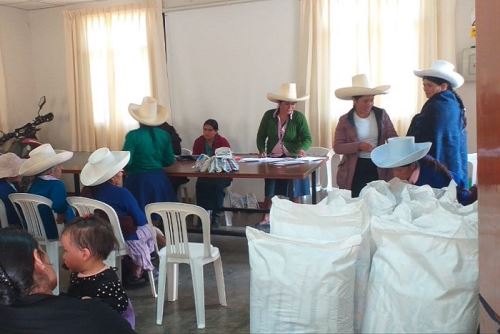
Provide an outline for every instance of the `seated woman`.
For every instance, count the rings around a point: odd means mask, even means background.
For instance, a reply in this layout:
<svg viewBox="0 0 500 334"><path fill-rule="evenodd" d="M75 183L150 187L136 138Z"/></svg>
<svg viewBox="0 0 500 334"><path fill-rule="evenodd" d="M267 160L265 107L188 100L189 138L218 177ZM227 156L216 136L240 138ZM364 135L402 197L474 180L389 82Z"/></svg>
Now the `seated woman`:
<svg viewBox="0 0 500 334"><path fill-rule="evenodd" d="M418 186L428 185L434 188L440 188L447 187L453 179L452 175L446 167L431 156L427 155L431 147L432 142L416 143L414 137L397 137L389 139L387 144L381 145L373 150L371 156L373 162L380 168L391 168L394 176L402 180ZM458 185L457 186L457 200L463 205L467 205L472 203L477 200L477 189L474 185L470 190Z"/></svg>
<svg viewBox="0 0 500 334"><path fill-rule="evenodd" d="M11 202L8 197L9 194L18 192L17 184L21 179L19 172L20 166L25 161L13 153L6 153L1 155L0 156L0 199L3 203L5 207L7 220L7 225L21 226L20 223L19 218Z"/></svg>
<svg viewBox="0 0 500 334"><path fill-rule="evenodd" d="M208 210L212 210L211 217L212 223L217 225L217 214L216 210L221 208L223 206L224 194L225 196L224 189L230 185L232 180L228 178L198 178L196 185L196 204ZM209 156L214 156L216 148L225 147L230 147L230 145L226 138L218 134L218 124L216 120L212 119L207 119L203 125L203 134L194 141L193 148L193 154L197 155L201 154L205 154Z"/></svg>
<svg viewBox="0 0 500 334"><path fill-rule="evenodd" d="M22 230L14 229L1 229L0 234L0 313L2 317L0 324L0 333L37 333L41 334L88 333L134 333L127 321L105 303L92 299L77 299L69 297L52 295L52 291L57 284L56 275L48 257L30 234Z"/></svg>
<svg viewBox="0 0 500 334"><path fill-rule="evenodd" d="M52 202L52 209L57 215L56 222L60 224L71 221L75 216L72 210L66 201L67 195L64 183L60 179L62 172L61 164L72 158L74 152L60 150L55 151L50 144L44 144L32 150L29 154L29 158L21 165L19 173L23 176L36 176L29 188L27 193L43 196L49 198ZM53 214L47 207L40 207L40 214L44 222L47 238L52 239L58 239L57 227L54 223Z"/></svg>
<svg viewBox="0 0 500 334"><path fill-rule="evenodd" d="M143 270L152 271L154 267L151 261L151 254L154 250L154 241L153 233L149 227L144 212L139 206L137 201L130 191L122 186L123 182L123 174L122 169L126 166L130 159L130 152L124 151L111 151L105 147L97 150L91 154L81 173L81 182L85 186L81 195L101 201L111 206L116 212L119 218L124 238L128 247L128 254L134 263L132 273L132 278L126 283L132 283L141 280Z"/></svg>

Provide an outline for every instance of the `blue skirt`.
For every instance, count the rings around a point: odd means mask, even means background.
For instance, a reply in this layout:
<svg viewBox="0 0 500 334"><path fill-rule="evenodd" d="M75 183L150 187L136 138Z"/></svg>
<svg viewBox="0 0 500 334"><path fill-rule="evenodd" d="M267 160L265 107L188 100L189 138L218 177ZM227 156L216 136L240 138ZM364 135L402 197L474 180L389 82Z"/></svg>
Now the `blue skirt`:
<svg viewBox="0 0 500 334"><path fill-rule="evenodd" d="M159 202L179 202L173 188L172 184L165 172L161 169L159 170L141 172L136 174L129 175L125 178L124 183L125 187L132 193L137 200L141 209L144 209L147 204Z"/></svg>

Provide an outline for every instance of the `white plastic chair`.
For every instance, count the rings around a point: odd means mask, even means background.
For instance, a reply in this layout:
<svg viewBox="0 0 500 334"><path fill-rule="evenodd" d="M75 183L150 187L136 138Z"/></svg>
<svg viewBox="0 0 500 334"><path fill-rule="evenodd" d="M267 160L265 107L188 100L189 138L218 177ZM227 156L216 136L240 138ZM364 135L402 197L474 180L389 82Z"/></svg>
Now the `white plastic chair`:
<svg viewBox="0 0 500 334"><path fill-rule="evenodd" d="M342 159L342 155L340 154L334 153L332 157L331 158L331 166L332 184L331 182L332 187L338 188L337 177L338 167Z"/></svg>
<svg viewBox="0 0 500 334"><path fill-rule="evenodd" d="M332 185L332 175L331 162L331 158L333 154L333 150L325 147L310 147L306 152L307 156L316 157L328 157L328 161L322 166L317 170L317 180L316 191L319 192L323 190L327 191L331 189Z"/></svg>
<svg viewBox="0 0 500 334"><path fill-rule="evenodd" d="M14 193L9 195L9 200L12 202L17 214L27 231L37 240L39 244L45 246L47 254L52 264L57 277L57 285L53 292L55 294L59 294L59 245L60 247L59 239L48 239L46 235L45 227L38 208L41 205L46 205L47 207L52 208L52 201L46 197L27 193ZM54 213L54 219L56 218Z"/></svg>
<svg viewBox="0 0 500 334"><path fill-rule="evenodd" d="M185 148L181 148L181 154L179 155L184 156L192 155L192 150Z"/></svg>
<svg viewBox="0 0 500 334"><path fill-rule="evenodd" d="M8 227L8 222L6 210L3 200L0 199L0 226L1 228L5 228Z"/></svg>
<svg viewBox="0 0 500 334"><path fill-rule="evenodd" d="M469 167L468 169L469 173L469 178L471 181L471 185L477 184L477 153L471 153L469 154L468 155L468 160Z"/></svg>
<svg viewBox="0 0 500 334"><path fill-rule="evenodd" d="M105 262L109 265L118 269L117 275L121 281L122 275L121 257L127 254L127 248L120 226L119 219L115 211L112 207L105 203L97 200L84 197L75 196L67 197L67 202L75 209L79 216L85 216L83 215L93 214L95 210L101 210L106 214L113 229L116 240L117 238L118 248L111 252ZM157 297L153 273L152 271L148 271L148 276L152 294L155 298Z"/></svg>
<svg viewBox="0 0 500 334"><path fill-rule="evenodd" d="M204 276L203 271L203 265L213 262L215 271L219 301L221 305L227 306L222 265L219 249L210 244L210 221L208 212L204 209L193 204L163 202L148 204L145 209L149 224L151 221L151 215L155 213L161 216L165 230L166 246L159 251L160 261L156 321L158 325L162 324L163 316L166 280L168 275L168 293L167 297L169 301L175 301L178 297L178 263L190 264L194 293L197 323L199 329L205 328ZM201 218L203 237L203 243L192 243L188 241L186 218L189 214Z"/></svg>

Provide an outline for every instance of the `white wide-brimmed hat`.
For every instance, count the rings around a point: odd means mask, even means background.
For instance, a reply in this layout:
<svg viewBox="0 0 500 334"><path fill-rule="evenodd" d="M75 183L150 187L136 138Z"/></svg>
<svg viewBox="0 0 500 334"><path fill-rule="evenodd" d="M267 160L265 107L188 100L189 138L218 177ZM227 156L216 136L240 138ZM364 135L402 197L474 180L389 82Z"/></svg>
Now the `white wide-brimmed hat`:
<svg viewBox="0 0 500 334"><path fill-rule="evenodd" d="M22 159L14 153L9 152L4 154L0 155L0 178L14 177L19 176L19 171L21 166L26 159Z"/></svg>
<svg viewBox="0 0 500 334"><path fill-rule="evenodd" d="M429 151L432 144L431 142L415 143L414 138L415 137L410 136L406 137L397 137L389 138L387 143L377 147L371 152L371 158L374 164L381 168L394 168L410 164L424 157Z"/></svg>
<svg viewBox="0 0 500 334"><path fill-rule="evenodd" d="M372 86L366 74L358 74L352 77L352 87L345 87L335 90L335 94L337 98L345 100L351 100L355 96L365 96L385 94L390 89L390 85Z"/></svg>
<svg viewBox="0 0 500 334"><path fill-rule="evenodd" d="M451 63L447 61L443 60L435 60L432 64L431 68L422 70L414 70L414 74L419 77L429 76L430 77L435 77L446 80L451 84L452 88L458 88L463 85L464 81L463 76L458 73L454 70L455 66Z"/></svg>
<svg viewBox="0 0 500 334"><path fill-rule="evenodd" d="M23 176L31 176L36 175L50 168L58 165L72 158L73 152L62 150L54 150L51 144L43 144L38 147L32 150L29 154L29 158L21 165L20 169L19 174Z"/></svg>
<svg viewBox="0 0 500 334"><path fill-rule="evenodd" d="M138 105L133 103L129 104L128 110L131 116L140 123L151 126L156 126L161 124L167 121L168 115L168 110L165 106L158 105L156 99L152 97L147 96L142 99L142 104Z"/></svg>
<svg viewBox="0 0 500 334"><path fill-rule="evenodd" d="M281 101L290 102L298 102L307 100L310 97L308 96L297 97L296 84L294 83L285 83L280 85L279 93L268 93L266 98L273 102L278 103Z"/></svg>
<svg viewBox="0 0 500 334"><path fill-rule="evenodd" d="M124 168L130 160L130 151L111 151L106 146L95 151L89 156L88 161L83 168L81 172L80 177L82 184L86 186L95 186L103 183L110 179Z"/></svg>

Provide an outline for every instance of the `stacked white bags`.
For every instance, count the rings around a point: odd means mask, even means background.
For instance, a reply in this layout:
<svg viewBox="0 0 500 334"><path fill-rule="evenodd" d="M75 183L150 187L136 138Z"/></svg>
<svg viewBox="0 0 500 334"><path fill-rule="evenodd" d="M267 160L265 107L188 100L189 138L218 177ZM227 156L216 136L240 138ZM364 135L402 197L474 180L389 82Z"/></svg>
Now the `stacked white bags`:
<svg viewBox="0 0 500 334"><path fill-rule="evenodd" d="M374 181L364 188L359 199L352 199L349 192L335 189L318 205L295 204L287 200L274 198L271 213L271 235L247 227L251 270L250 313L250 329L252 333L330 333L334 332L393 333L472 333L478 329L478 221L476 204L464 207L456 201L456 188L453 183L446 189L433 189L427 186L417 187L395 179L390 182Z"/></svg>
<svg viewBox="0 0 500 334"><path fill-rule="evenodd" d="M394 196L398 201L392 213L385 215L373 215L371 221L371 235L376 247L372 260L362 332L367 333L473 333L477 331L478 321L478 222L476 205L462 207L453 200L456 196L454 192L455 186L451 185L446 192L437 192L440 196L435 196L436 192L428 187L418 187L406 185ZM362 193L371 191L369 185Z"/></svg>

